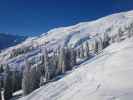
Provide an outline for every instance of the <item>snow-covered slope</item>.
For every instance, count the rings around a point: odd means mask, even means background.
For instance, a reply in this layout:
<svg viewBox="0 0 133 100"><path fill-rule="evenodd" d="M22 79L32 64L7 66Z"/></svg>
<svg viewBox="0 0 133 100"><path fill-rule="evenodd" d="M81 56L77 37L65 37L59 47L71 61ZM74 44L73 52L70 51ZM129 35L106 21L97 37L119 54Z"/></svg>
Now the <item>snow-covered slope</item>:
<svg viewBox="0 0 133 100"><path fill-rule="evenodd" d="M53 47L53 44L56 44L56 46L58 42L58 44L67 45L74 45L79 41L82 39L92 36L96 34L100 34L107 33L109 32L111 36L112 35L117 34L120 27L124 30L125 30L124 28L131 24L132 22L133 24L133 11L128 11L130 12L124 12L116 14L111 15L106 17L101 18L95 21L87 22L83 22L73 26L60 28L56 28L51 30L46 34L48 35L45 35L46 33L43 34L41 39L40 37L37 41L44 43L44 41L50 42L49 45L50 43Z"/></svg>
<svg viewBox="0 0 133 100"><path fill-rule="evenodd" d="M4 51L0 54L0 62L2 62L6 61L11 58L10 56L14 49L18 49L20 48L22 49L28 47L35 47L35 49L30 51L31 52L35 51L36 48L37 50L39 46L40 48L45 45L46 46L49 48L56 48L60 45L62 46L66 46L66 45L75 47L76 46L95 35L96 34L100 34L101 38L105 32L111 36L112 36L118 33L120 27L125 34L127 33L127 27L131 24L133 23L133 11L128 11L130 12L123 12L115 14L110 15L96 20L96 21L87 22L83 22L72 26L66 27L56 28L51 30L46 33L45 33L38 37L35 37L27 39L26 41L21 44L18 45L10 48ZM12 59L17 59L20 57L15 57ZM19 54L22 55L24 54Z"/></svg>
<svg viewBox="0 0 133 100"><path fill-rule="evenodd" d="M82 64L76 69L72 71L69 75L67 75L63 78L55 82L50 83L44 86L25 97L18 100L132 100L133 96L133 78L132 80L133 72L133 38L129 38L119 43L115 43L108 47L99 55L92 59L87 61Z"/></svg>

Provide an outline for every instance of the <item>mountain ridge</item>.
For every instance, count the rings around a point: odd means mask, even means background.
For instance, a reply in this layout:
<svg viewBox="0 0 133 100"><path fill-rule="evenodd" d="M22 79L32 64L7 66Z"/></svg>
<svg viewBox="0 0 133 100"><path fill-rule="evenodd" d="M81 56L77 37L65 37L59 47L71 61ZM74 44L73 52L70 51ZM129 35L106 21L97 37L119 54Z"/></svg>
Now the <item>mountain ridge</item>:
<svg viewBox="0 0 133 100"><path fill-rule="evenodd" d="M22 43L8 49L1 53L0 55L2 55L6 54L7 56L2 57L2 61L4 59L6 60L11 55L6 53L12 52L13 49L22 48L32 46L36 48L37 48L40 46L44 46L44 45L48 48L55 49L53 48L57 48L60 46L72 46L74 47L77 43L81 43L85 41L86 39L86 37L90 38L98 34L102 37L103 37L104 33L108 34L110 36L108 37L114 36L117 34L120 28L126 33L127 32L126 27L133 23L133 10L130 10L132 11L118 13L103 17L96 20L95 21L83 22L72 26L60 28L56 28L52 29L46 33L43 33L43 34L39 36L33 37L27 39L23 42ZM82 41L83 39L84 41ZM1 61L1 57L0 59Z"/></svg>
<svg viewBox="0 0 133 100"><path fill-rule="evenodd" d="M14 46L20 43L26 39L28 37L24 36L12 35L8 33L0 33L0 47L1 51L3 49L5 49L9 47Z"/></svg>

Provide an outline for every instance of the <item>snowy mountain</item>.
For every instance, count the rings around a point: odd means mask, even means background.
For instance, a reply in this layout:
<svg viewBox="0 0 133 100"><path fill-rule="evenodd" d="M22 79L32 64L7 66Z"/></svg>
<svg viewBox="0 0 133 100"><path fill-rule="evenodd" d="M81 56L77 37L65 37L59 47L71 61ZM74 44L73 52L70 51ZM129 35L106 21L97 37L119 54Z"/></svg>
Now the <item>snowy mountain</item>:
<svg viewBox="0 0 133 100"><path fill-rule="evenodd" d="M98 19L94 21L88 22L83 22L76 25L71 26L67 27L56 28L51 30L46 33L45 33L38 37L35 37L27 39L26 41L21 44L18 45L14 47L12 47L1 53L0 57L0 61L2 60L6 60L10 58L10 53L12 53L13 49L17 49L20 48L22 49L28 47L30 48L31 46L36 48L44 46L44 45L48 47L46 48L50 48L52 49L56 48L60 45L61 46L66 46L66 45L70 46L75 47L79 45L90 38L91 38L97 34L101 34L100 35L102 38L105 33L107 34L111 37L115 36L115 34L117 34L120 29L126 34L128 28L133 22L133 11L128 11L130 12L125 12L114 14Z"/></svg>
<svg viewBox="0 0 133 100"><path fill-rule="evenodd" d="M20 43L26 39L26 38L27 37L23 36L12 35L4 33L0 33L0 50L3 49L16 45L19 43Z"/></svg>
<svg viewBox="0 0 133 100"><path fill-rule="evenodd" d="M92 100L118 100L116 99L125 100L130 100L132 97L132 82L131 78L132 74L132 58L133 26L133 11L129 11L110 15L90 22L83 22L72 26L66 27L56 28L49 31L37 37L29 38L23 42L15 46L9 48L5 50L0 53L0 58L1 66L4 66L5 69L13 71L21 71L20 75L23 76L23 87L30 87L30 92L24 94L26 95L30 93L31 94L19 100L45 100L77 100L77 98L80 100L84 99L85 100L91 99ZM34 84L40 85L40 79L44 86L34 92L33 90L39 88L33 85L39 78L39 82ZM69 74L57 81L52 82L50 81L56 80L56 76L57 76L63 73L63 74ZM41 72L42 76L38 76ZM45 82L46 85L44 85L44 78ZM23 70L24 74L21 74ZM30 82L32 83L25 83Z"/></svg>
<svg viewBox="0 0 133 100"><path fill-rule="evenodd" d="M133 82L132 78L133 74L133 66L132 68L133 62L132 63L133 57L133 52L132 54L133 48L133 38L129 38L131 39L127 39L120 43L115 43L106 48L101 54L97 56L92 59L85 62L80 65L79 65L77 69L75 69L63 78L57 81L50 83L47 85L43 86L24 98L18 99L21 100L132 100L133 96Z"/></svg>

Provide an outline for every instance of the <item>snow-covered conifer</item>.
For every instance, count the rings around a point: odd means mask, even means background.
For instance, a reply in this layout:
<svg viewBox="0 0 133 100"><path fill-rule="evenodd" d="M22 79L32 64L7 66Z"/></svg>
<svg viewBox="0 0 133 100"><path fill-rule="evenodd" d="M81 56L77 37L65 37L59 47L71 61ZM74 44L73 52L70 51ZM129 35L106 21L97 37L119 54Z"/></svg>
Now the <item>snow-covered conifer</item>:
<svg viewBox="0 0 133 100"><path fill-rule="evenodd" d="M84 58L84 48L83 44L81 44L80 51L80 58Z"/></svg>
<svg viewBox="0 0 133 100"><path fill-rule="evenodd" d="M109 45L110 39L108 35L108 33L104 33L103 42L103 48L105 48Z"/></svg>
<svg viewBox="0 0 133 100"><path fill-rule="evenodd" d="M98 53L100 53L102 51L103 47L103 42L101 38L102 37L97 37L98 41Z"/></svg>
<svg viewBox="0 0 133 100"><path fill-rule="evenodd" d="M121 40L121 38L123 34L123 32L121 28L119 28L117 35L117 42L120 42Z"/></svg>
<svg viewBox="0 0 133 100"><path fill-rule="evenodd" d="M95 40L95 44L94 53L97 54L98 52L98 42L96 38Z"/></svg>
<svg viewBox="0 0 133 100"><path fill-rule="evenodd" d="M65 51L66 53L65 48L61 48L60 50L59 57L58 69L59 73L65 73L66 69L66 62L65 55L66 57L65 53Z"/></svg>
<svg viewBox="0 0 133 100"><path fill-rule="evenodd" d="M12 86L12 72L10 70L9 65L7 65L5 71L6 77L5 75L4 82L4 99L6 100L10 100L12 96L13 91Z"/></svg>
<svg viewBox="0 0 133 100"><path fill-rule="evenodd" d="M29 79L31 79L31 75L30 72L31 66L28 62L26 58L25 61L25 68L23 74L22 84L23 94L26 95L30 93L31 92L33 91L30 91L31 80Z"/></svg>
<svg viewBox="0 0 133 100"><path fill-rule="evenodd" d="M39 66L35 65L34 67L32 66L30 73L31 74L30 77L30 82L31 80L30 85L30 90L31 92L38 88L39 88L40 84L40 78L41 76L39 70L38 71Z"/></svg>
<svg viewBox="0 0 133 100"><path fill-rule="evenodd" d="M87 40L85 43L85 55L88 59L90 51L89 48L89 42Z"/></svg>

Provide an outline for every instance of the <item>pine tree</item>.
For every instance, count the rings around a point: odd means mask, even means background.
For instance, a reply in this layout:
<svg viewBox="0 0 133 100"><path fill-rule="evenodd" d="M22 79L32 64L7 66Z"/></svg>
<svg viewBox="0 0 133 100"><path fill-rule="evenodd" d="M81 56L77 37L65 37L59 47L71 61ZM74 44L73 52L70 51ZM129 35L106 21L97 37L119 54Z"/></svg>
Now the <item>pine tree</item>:
<svg viewBox="0 0 133 100"><path fill-rule="evenodd" d="M33 66L35 67L32 67L30 72L31 76L30 74L30 82L31 80L30 84L31 82L30 86L30 90L31 92L38 88L39 88L40 84L40 78L41 76L39 71L38 66Z"/></svg>
<svg viewBox="0 0 133 100"><path fill-rule="evenodd" d="M85 46L85 55L88 59L90 51L89 49L89 45L88 41L86 41Z"/></svg>
<svg viewBox="0 0 133 100"><path fill-rule="evenodd" d="M98 53L100 53L102 51L103 47L103 43L101 37L97 37L98 41Z"/></svg>
<svg viewBox="0 0 133 100"><path fill-rule="evenodd" d="M45 71L45 75L46 81L50 80L50 74L49 70L50 62L49 61L47 49L45 49L44 54L44 63Z"/></svg>
<svg viewBox="0 0 133 100"><path fill-rule="evenodd" d="M80 51L80 58L84 58L84 48L83 44L81 44Z"/></svg>
<svg viewBox="0 0 133 100"><path fill-rule="evenodd" d="M123 34L123 32L121 28L119 28L117 36L117 42L120 42L121 40L121 38Z"/></svg>
<svg viewBox="0 0 133 100"><path fill-rule="evenodd" d="M17 82L17 78L15 77L17 77L16 72L16 68L15 70L12 74L12 83L13 91L14 93L17 89L16 88L18 84Z"/></svg>
<svg viewBox="0 0 133 100"><path fill-rule="evenodd" d="M133 37L133 23L131 23L131 31Z"/></svg>
<svg viewBox="0 0 133 100"><path fill-rule="evenodd" d="M40 72L42 77L45 77L45 64L43 51L41 48L42 57L41 55L41 61L42 63L40 65Z"/></svg>
<svg viewBox="0 0 133 100"><path fill-rule="evenodd" d="M0 100L2 100L2 93L1 95L2 87L2 80L0 80Z"/></svg>
<svg viewBox="0 0 133 100"><path fill-rule="evenodd" d="M65 73L66 69L66 58L65 51L66 53L65 48L61 48L60 50L59 57L59 62L58 66L60 67L58 67L59 75L61 73Z"/></svg>
<svg viewBox="0 0 133 100"><path fill-rule="evenodd" d="M71 70L74 65L75 65L75 62L74 59L75 61L74 56L74 50L72 48L68 48L68 46L65 50L64 59L63 58L64 62L65 66L64 64L65 68L65 71L70 70Z"/></svg>
<svg viewBox="0 0 133 100"><path fill-rule="evenodd" d="M59 59L59 65L60 71L61 73L65 73L67 70L71 70L74 65L76 65L76 50L75 52L74 48L70 48L67 47L63 48L62 48L60 52Z"/></svg>
<svg viewBox="0 0 133 100"><path fill-rule="evenodd" d="M12 72L10 70L9 66L7 64L5 72L6 74L6 76L4 80L4 96L5 100L7 100L11 99L13 91L12 86Z"/></svg>
<svg viewBox="0 0 133 100"><path fill-rule="evenodd" d="M0 68L0 73L3 73L4 71L3 65L1 63Z"/></svg>
<svg viewBox="0 0 133 100"><path fill-rule="evenodd" d="M60 60L59 62L60 58L60 48L58 47L56 51L56 55L54 56L55 60L54 59L55 71L55 75L57 75L61 74L60 65L59 67Z"/></svg>
<svg viewBox="0 0 133 100"><path fill-rule="evenodd" d="M128 36L129 39L131 37L130 26L127 26L126 28Z"/></svg>
<svg viewBox="0 0 133 100"><path fill-rule="evenodd" d="M127 27L128 31L128 37L130 38L133 34L133 23L132 23Z"/></svg>
<svg viewBox="0 0 133 100"><path fill-rule="evenodd" d="M0 100L2 100L2 95L0 90Z"/></svg>
<svg viewBox="0 0 133 100"><path fill-rule="evenodd" d="M56 74L56 70L58 62L57 61L57 56L55 56L53 55L50 59L50 66L51 70L50 68L51 73L50 71L51 75L50 73L51 80Z"/></svg>
<svg viewBox="0 0 133 100"><path fill-rule="evenodd" d="M4 73L4 66L5 65L1 64L0 69L0 73ZM1 88L5 87L4 86L4 80L2 79L1 78L0 83Z"/></svg>
<svg viewBox="0 0 133 100"><path fill-rule="evenodd" d="M95 40L95 44L94 53L97 54L98 52L98 42L96 38Z"/></svg>
<svg viewBox="0 0 133 100"><path fill-rule="evenodd" d="M17 68L14 69L16 70L12 72L12 83L13 87L12 85L13 89L13 93L14 92L21 89L22 77L22 76L21 72L17 71Z"/></svg>
<svg viewBox="0 0 133 100"><path fill-rule="evenodd" d="M45 72L45 76L46 82L50 80L52 77L53 79L53 76L55 72L53 71L55 71L55 67L53 63L52 58L51 59L48 55L48 52L46 48L44 51L44 64Z"/></svg>
<svg viewBox="0 0 133 100"><path fill-rule="evenodd" d="M76 50L76 58L80 58L80 49L78 47Z"/></svg>
<svg viewBox="0 0 133 100"><path fill-rule="evenodd" d="M33 91L30 91L31 80L31 76L30 71L31 67L26 59L25 60L25 68L23 72L22 86L23 91L23 95L26 95L30 93L31 92Z"/></svg>
<svg viewBox="0 0 133 100"><path fill-rule="evenodd" d="M109 45L110 39L107 33L104 33L103 46L103 48L105 48ZM113 42L113 41L112 40L112 42Z"/></svg>
<svg viewBox="0 0 133 100"><path fill-rule="evenodd" d="M57 52L54 52L54 55L52 57L52 61L54 68L54 74L55 76L58 75L58 70L57 72L58 66L58 57Z"/></svg>
<svg viewBox="0 0 133 100"><path fill-rule="evenodd" d="M40 69L38 65L31 66L28 61L25 60L25 64L26 64L23 74L22 84L23 94L26 95L30 93L36 89L39 88L40 84L40 80L41 74L40 73Z"/></svg>
<svg viewBox="0 0 133 100"><path fill-rule="evenodd" d="M48 57L48 53L46 49L46 48L42 49L41 48L42 55L41 60L42 58L42 64L40 65L41 75L40 80L40 84L43 85L44 84L44 80L45 82L48 81L50 79L49 74L48 68L49 64Z"/></svg>
<svg viewBox="0 0 133 100"><path fill-rule="evenodd" d="M73 48L71 48L71 59L70 60L72 68L75 64L76 66L76 50Z"/></svg>

